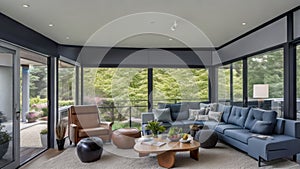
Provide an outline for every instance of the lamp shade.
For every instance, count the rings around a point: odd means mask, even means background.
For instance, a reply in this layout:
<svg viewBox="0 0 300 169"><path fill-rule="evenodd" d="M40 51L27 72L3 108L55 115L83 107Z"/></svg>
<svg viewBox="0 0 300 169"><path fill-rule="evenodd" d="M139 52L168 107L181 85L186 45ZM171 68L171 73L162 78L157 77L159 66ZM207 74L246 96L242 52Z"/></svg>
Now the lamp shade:
<svg viewBox="0 0 300 169"><path fill-rule="evenodd" d="M269 96L269 85L267 84L254 84L253 87L253 98L260 98L260 99L264 98L268 98Z"/></svg>

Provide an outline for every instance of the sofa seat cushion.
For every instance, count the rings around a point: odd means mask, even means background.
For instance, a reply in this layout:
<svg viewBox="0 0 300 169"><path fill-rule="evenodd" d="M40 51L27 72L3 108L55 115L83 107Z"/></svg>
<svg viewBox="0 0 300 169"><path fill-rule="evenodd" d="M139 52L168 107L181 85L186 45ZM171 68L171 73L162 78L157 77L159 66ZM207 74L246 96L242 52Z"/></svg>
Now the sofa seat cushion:
<svg viewBox="0 0 300 169"><path fill-rule="evenodd" d="M220 124L216 126L215 131L219 132L220 133L224 134L224 131L228 129L243 129L239 126L230 124Z"/></svg>
<svg viewBox="0 0 300 169"><path fill-rule="evenodd" d="M234 124L240 126L240 127L244 127L244 124L248 114L250 108L245 108L241 107L233 106L229 117L228 119L228 123Z"/></svg>
<svg viewBox="0 0 300 169"><path fill-rule="evenodd" d="M253 133L250 133L249 130L245 129L232 129L230 130L226 130L225 129L224 134L227 136L239 141L244 143L247 144L248 144L248 139L252 137Z"/></svg>
<svg viewBox="0 0 300 169"><path fill-rule="evenodd" d="M97 127L95 128L91 128L79 129L79 137L97 136L100 135L108 135L109 133L109 129L108 129L101 127Z"/></svg>

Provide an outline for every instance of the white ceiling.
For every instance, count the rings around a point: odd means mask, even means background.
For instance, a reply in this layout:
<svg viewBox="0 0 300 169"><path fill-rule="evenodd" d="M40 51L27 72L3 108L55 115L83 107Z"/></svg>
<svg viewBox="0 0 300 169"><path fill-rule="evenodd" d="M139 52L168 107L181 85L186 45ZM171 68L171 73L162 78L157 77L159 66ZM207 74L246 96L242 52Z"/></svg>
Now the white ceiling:
<svg viewBox="0 0 300 169"><path fill-rule="evenodd" d="M287 11L300 5L300 0L150 0L90 0L86 1L78 0L0 0L0 11L6 15L61 44L103 46L132 47L205 47L219 46L260 25ZM176 19L178 24L175 31L171 31L171 27ZM29 8L22 7L23 4L30 4ZM48 27L49 23L55 24L53 27ZM243 21L248 24L242 25Z"/></svg>

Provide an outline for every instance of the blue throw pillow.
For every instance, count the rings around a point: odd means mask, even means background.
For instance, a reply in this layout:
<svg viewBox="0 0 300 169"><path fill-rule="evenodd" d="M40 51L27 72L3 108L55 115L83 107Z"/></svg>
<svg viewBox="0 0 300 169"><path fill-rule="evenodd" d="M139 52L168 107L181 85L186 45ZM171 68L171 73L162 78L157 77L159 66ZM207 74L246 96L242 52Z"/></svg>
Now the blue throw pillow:
<svg viewBox="0 0 300 169"><path fill-rule="evenodd" d="M258 119L252 127L250 131L250 132L260 134L264 134L268 135L272 134L273 129L272 126L272 122L270 121L260 121Z"/></svg>

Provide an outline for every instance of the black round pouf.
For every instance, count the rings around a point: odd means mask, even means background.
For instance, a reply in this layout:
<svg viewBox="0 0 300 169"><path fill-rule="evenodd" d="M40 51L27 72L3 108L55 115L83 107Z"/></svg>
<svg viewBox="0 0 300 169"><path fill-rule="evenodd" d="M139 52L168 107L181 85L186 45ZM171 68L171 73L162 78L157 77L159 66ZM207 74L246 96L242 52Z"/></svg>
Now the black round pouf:
<svg viewBox="0 0 300 169"><path fill-rule="evenodd" d="M195 137L195 141L196 140L200 142L200 147L205 148L212 148L216 146L214 145L216 145L218 141L218 137L217 133L214 132L214 130L200 130L196 133Z"/></svg>
<svg viewBox="0 0 300 169"><path fill-rule="evenodd" d="M82 162L91 162L96 161L100 159L103 151L103 142L101 138L95 137L88 137L90 138L85 138L81 140L80 141L77 146L77 154L79 158Z"/></svg>

